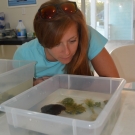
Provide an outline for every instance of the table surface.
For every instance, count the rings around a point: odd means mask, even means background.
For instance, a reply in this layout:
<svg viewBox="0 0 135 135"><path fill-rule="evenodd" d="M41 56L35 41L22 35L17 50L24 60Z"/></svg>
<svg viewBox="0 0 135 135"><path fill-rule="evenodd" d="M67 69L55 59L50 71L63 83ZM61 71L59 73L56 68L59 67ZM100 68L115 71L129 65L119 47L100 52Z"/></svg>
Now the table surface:
<svg viewBox="0 0 135 135"><path fill-rule="evenodd" d="M111 135L134 135L135 133L135 91L122 90L124 91L122 91L121 106L121 112L116 124L113 130ZM8 126L6 118L6 116L4 115L0 117L0 135L10 135L8 128Z"/></svg>
<svg viewBox="0 0 135 135"><path fill-rule="evenodd" d="M35 38L7 38L5 39L0 39L0 45L22 45L22 44L31 40Z"/></svg>
<svg viewBox="0 0 135 135"><path fill-rule="evenodd" d="M133 91L127 91L123 90L122 92L121 105L121 112L116 124L115 125L115 126L111 135L135 135L135 90Z"/></svg>

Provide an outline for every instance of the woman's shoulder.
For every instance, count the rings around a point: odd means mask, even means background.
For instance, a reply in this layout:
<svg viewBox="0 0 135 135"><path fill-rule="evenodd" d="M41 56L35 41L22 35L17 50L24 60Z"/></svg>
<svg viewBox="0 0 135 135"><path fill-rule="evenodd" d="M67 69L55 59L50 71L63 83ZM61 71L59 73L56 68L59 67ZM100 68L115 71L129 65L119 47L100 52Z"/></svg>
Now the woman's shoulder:
<svg viewBox="0 0 135 135"><path fill-rule="evenodd" d="M15 53L14 56L14 58L19 59L19 58L22 59L26 59L24 58L29 59L34 59L32 58L36 56L35 55L40 53L43 52L44 49L43 48L40 43L39 43L37 38L35 39L34 39L30 41L23 44L19 47L18 48Z"/></svg>
<svg viewBox="0 0 135 135"><path fill-rule="evenodd" d="M95 38L99 37L107 40L104 36L100 34L97 30L92 27L88 25L87 24L88 29L88 33L91 38Z"/></svg>
<svg viewBox="0 0 135 135"><path fill-rule="evenodd" d="M25 55L28 51L28 53L37 51L38 50L43 50L43 48L39 42L37 38L34 39L21 45L17 50L18 53L18 51L21 52L25 52Z"/></svg>
<svg viewBox="0 0 135 135"><path fill-rule="evenodd" d="M88 25L87 24L88 32L92 32L97 31L95 29Z"/></svg>
<svg viewBox="0 0 135 135"><path fill-rule="evenodd" d="M90 26L88 26L89 40L89 45L88 56L90 60L91 60L101 52L101 51L104 47L108 40L96 30Z"/></svg>
<svg viewBox="0 0 135 135"><path fill-rule="evenodd" d="M40 43L39 43L37 38L34 39L21 45L19 48L23 49L34 48L38 46L41 46Z"/></svg>

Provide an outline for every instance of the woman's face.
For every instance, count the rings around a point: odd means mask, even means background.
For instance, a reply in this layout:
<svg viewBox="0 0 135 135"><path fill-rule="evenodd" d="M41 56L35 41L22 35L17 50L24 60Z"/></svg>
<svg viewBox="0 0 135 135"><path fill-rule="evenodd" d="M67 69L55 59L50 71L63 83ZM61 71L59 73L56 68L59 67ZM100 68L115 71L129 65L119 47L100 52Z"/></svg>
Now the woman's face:
<svg viewBox="0 0 135 135"><path fill-rule="evenodd" d="M68 64L71 61L77 50L78 46L79 39L78 38L78 33L76 24L74 24L70 26L64 34L61 39L60 43L56 46L50 49L46 48L45 47L46 56L49 61L59 61L64 64Z"/></svg>

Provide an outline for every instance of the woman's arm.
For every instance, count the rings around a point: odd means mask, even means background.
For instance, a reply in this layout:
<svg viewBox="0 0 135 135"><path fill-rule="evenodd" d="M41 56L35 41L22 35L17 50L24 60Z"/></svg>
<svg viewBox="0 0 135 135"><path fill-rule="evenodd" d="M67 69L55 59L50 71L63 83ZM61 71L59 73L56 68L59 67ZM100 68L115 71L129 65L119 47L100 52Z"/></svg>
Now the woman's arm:
<svg viewBox="0 0 135 135"><path fill-rule="evenodd" d="M51 77L43 77L36 79L34 77L33 82L33 86L34 86L44 81L49 78Z"/></svg>
<svg viewBox="0 0 135 135"><path fill-rule="evenodd" d="M91 62L95 70L99 76L106 77L114 77L118 78L119 76L117 69L113 61L113 60L108 52L104 47L101 52L95 57L91 60Z"/></svg>

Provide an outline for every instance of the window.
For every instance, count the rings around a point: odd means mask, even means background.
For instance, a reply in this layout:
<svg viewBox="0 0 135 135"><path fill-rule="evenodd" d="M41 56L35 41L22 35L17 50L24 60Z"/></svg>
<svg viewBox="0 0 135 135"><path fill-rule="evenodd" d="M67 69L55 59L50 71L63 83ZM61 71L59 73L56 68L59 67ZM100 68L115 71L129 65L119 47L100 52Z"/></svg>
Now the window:
<svg viewBox="0 0 135 135"><path fill-rule="evenodd" d="M110 40L134 40L133 29L134 16L133 12L134 8L134 0L94 0L73 0L71 1L76 1L78 6L82 11L86 17L87 24L90 25L98 31L104 36Z"/></svg>

